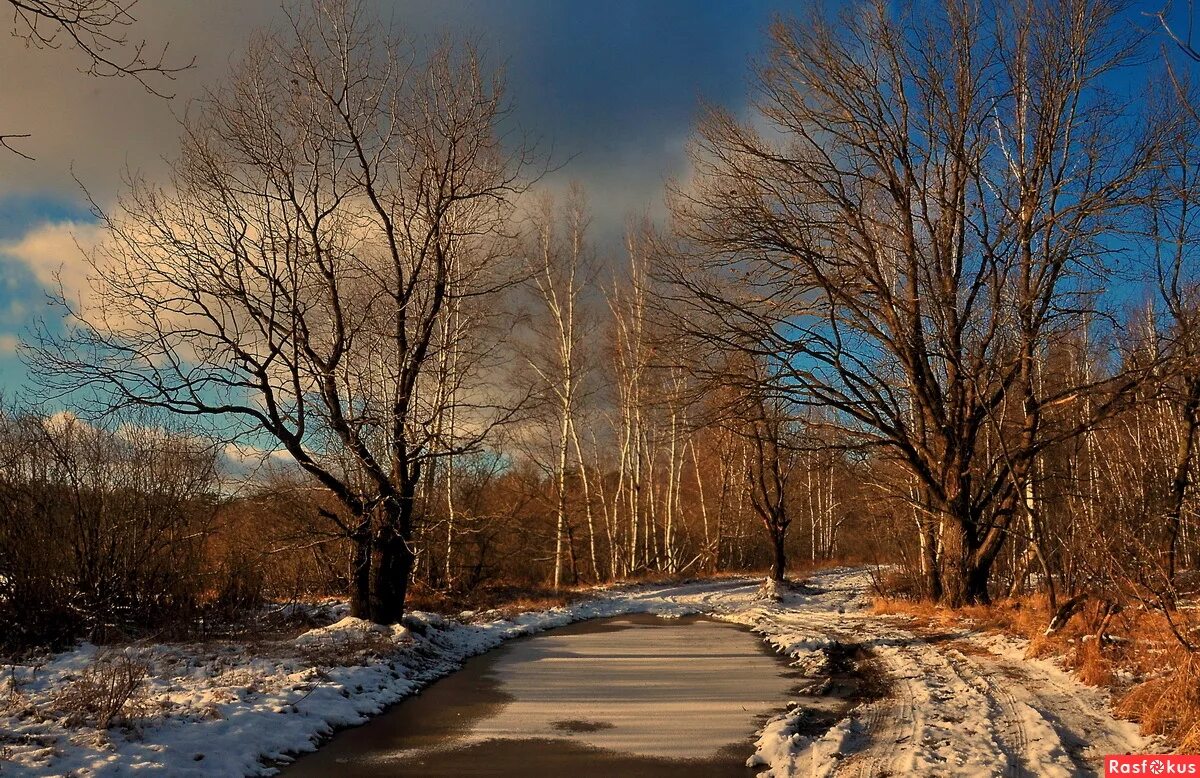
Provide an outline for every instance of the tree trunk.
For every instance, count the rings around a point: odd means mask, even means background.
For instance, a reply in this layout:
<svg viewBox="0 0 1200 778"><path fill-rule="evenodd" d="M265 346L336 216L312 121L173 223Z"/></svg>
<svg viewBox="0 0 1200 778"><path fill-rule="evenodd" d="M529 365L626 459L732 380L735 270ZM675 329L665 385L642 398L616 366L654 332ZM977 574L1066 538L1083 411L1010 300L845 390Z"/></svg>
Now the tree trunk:
<svg viewBox="0 0 1200 778"><path fill-rule="evenodd" d="M590 481L577 430L573 419L571 425L571 434L576 456L578 473L582 489L582 498L589 539L589 554L593 580L597 582L602 578L598 562L595 526Z"/></svg>
<svg viewBox="0 0 1200 778"><path fill-rule="evenodd" d="M1175 471L1171 487L1171 499L1167 519L1168 527L1167 574L1170 579L1174 580L1177 564L1177 551L1182 521L1182 513L1189 482L1189 475L1193 458L1194 442L1197 429L1200 425L1200 379L1189 380L1183 411L1184 426L1180 438L1176 454Z"/></svg>
<svg viewBox="0 0 1200 778"><path fill-rule="evenodd" d="M350 615L360 618L370 618L371 554L370 522L369 517L361 521L356 531L351 537L352 545L349 567L350 601Z"/></svg>
<svg viewBox="0 0 1200 778"><path fill-rule="evenodd" d="M977 604L987 604L989 600L987 586L990 561L980 560L977 553L977 543L970 525L952 516L945 526L945 543L941 553L942 573L942 592L941 603L953 608Z"/></svg>
<svg viewBox="0 0 1200 778"><path fill-rule="evenodd" d="M924 586L927 594L933 601L939 601L943 595L943 588L938 549L938 534L936 530L936 524L927 517L921 524L918 531L921 535L921 551L922 557L921 564L924 576Z"/></svg>
<svg viewBox="0 0 1200 778"><path fill-rule="evenodd" d="M919 546L919 565L925 596L936 602L941 600L943 593L939 544L941 523L929 509L929 503L927 486L912 487L909 495L913 501L913 519L917 529Z"/></svg>
<svg viewBox="0 0 1200 778"><path fill-rule="evenodd" d="M400 534L391 528L384 528L376 542L373 563L371 593L371 621L382 624L394 624L400 622L404 614L405 599L415 557L412 552L410 546Z"/></svg>
<svg viewBox="0 0 1200 778"><path fill-rule="evenodd" d="M786 565L786 561L785 542L786 534L784 530L778 527L774 527L771 531L773 547L773 562L771 572L771 577L774 581L781 582L785 581Z"/></svg>
<svg viewBox="0 0 1200 778"><path fill-rule="evenodd" d="M414 504L414 488L419 479L415 473L408 480L408 488L403 491L399 505L385 503L380 509L379 523L375 533L371 570L370 619L379 624L398 624L404 615L407 590L412 574L415 561L411 540Z"/></svg>

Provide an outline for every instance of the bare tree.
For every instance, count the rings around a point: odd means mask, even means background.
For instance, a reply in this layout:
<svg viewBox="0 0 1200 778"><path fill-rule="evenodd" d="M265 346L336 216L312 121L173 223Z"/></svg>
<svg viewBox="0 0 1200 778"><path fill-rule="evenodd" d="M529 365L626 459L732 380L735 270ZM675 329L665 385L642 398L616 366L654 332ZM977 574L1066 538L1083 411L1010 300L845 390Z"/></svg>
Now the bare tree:
<svg viewBox="0 0 1200 778"><path fill-rule="evenodd" d="M60 300L71 316L67 336L42 338L28 353L51 391L93 387L106 403L147 406L210 419L216 432L280 447L344 505L354 524L343 528L356 542L352 576L352 611L382 623L400 620L416 550L413 546L422 470L446 452L436 426L450 397L462 401L462 433L452 445L459 452L475 448L512 410L482 382L451 394L429 385L438 351L438 323L453 299L485 299L513 281L508 224L527 154L505 152L496 127L506 114L502 81L486 73L472 49L446 46L422 59L392 38L355 2L321 3L292 17L286 31L259 33L225 85L207 95L184 129L182 148L166 187L134 178L115 211L99 212L108 237L92 255L91 300Z"/></svg>
<svg viewBox="0 0 1200 778"><path fill-rule="evenodd" d="M798 458L794 437L795 422L787 416L786 402L777 397L770 397L763 390L766 382L757 382L746 400L748 407L743 414L747 421L745 434L751 442L755 456L746 475L748 481L751 503L770 539L772 555L770 578L778 582L784 582L787 568L786 539L792 519L789 511L790 485Z"/></svg>
<svg viewBox="0 0 1200 778"><path fill-rule="evenodd" d="M1164 157L1164 175L1160 180L1161 194L1152 213L1151 235L1154 240L1158 285L1168 321L1167 344L1171 351L1170 369L1163 387L1165 398L1180 422L1173 465L1166 516L1167 543L1165 567L1167 579L1174 579L1184 508L1194 466L1197 433L1200 429L1200 284L1194 266L1194 253L1200 237L1195 234L1195 213L1199 191L1197 186L1198 160L1193 131L1180 133L1169 146ZM1194 128L1194 121L1185 126Z"/></svg>
<svg viewBox="0 0 1200 778"><path fill-rule="evenodd" d="M5 0L13 12L13 35L24 40L31 48L56 49L66 46L82 54L86 64L84 71L87 75L99 77L131 77L153 95L171 97L163 88L163 82L173 80L176 74L193 66L195 60L173 63L168 60L168 43L154 49L147 41L131 39L128 31L137 21L134 12L137 0ZM0 134L0 146L27 159L33 158L10 145L11 141L29 137L29 133L21 134Z"/></svg>
<svg viewBox="0 0 1200 778"><path fill-rule="evenodd" d="M929 586L952 605L987 600L989 574L1023 505L1034 463L1045 446L1086 429L1121 401L1144 376L1144 372L1097 373L1089 384L1037 384L1037 354L1061 334L1106 321L1090 313L1113 258L1123 252L1105 237L1124 228L1144 192L1161 137L1103 95L1098 82L1135 55L1139 39L1118 23L1117 7L1101 0L984 6L953 2L897 15L882 3L833 19L821 15L773 25L771 57L757 72L755 105L767 131L715 109L702 121L693 149L695 180L672 191L672 207L678 242L665 250L656 272L673 286L680 305L679 327L718 354L732 349L765 362L772 385L798 405L824 406L854 446L903 465L891 492L916 499L934 520L919 525L940 538L939 586ZM1089 416L1070 427L1048 423L1047 414L1093 395Z"/></svg>
<svg viewBox="0 0 1200 778"><path fill-rule="evenodd" d="M576 425L590 362L586 347L587 291L594 278L594 263L586 233L589 220L583 190L578 184L572 186L560 216L552 199L546 197L536 218L534 244L529 271L533 288L542 311L534 320L533 331L543 346L526 357L557 413L556 458L553 474L555 485L555 557L553 585L558 588L563 580L563 544L570 541L573 531L568 513L569 491L569 470L575 471L582 493L582 506L588 528L590 561L593 576L599 577L589 478Z"/></svg>

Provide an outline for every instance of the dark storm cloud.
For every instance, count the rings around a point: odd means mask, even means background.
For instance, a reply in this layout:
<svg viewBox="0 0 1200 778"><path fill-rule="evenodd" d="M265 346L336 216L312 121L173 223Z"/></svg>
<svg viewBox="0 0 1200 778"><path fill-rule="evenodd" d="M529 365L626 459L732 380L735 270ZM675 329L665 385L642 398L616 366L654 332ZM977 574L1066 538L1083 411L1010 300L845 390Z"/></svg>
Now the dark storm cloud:
<svg viewBox="0 0 1200 778"><path fill-rule="evenodd" d="M480 43L489 61L505 67L519 125L565 166L555 179L577 178L589 188L600 228L618 228L626 213L655 208L663 178L682 170L682 151L700 96L737 106L744 93L747 56L759 48L769 13L766 2L699 3L688 0L622 0L600 3L547 0L465 0L461 2L410 1L375 4L382 20L419 43L444 35L472 37ZM0 154L0 193L11 204L31 195L77 201L80 196L71 171L104 201L113 197L125 166L155 175L175 149L178 134L173 113L181 113L205 83L220 79L255 27L280 22L283 13L275 2L145 0L137 5L136 37L168 42L179 60L196 55L198 65L170 86L178 97L169 103L147 94L129 79L90 79L76 70L83 63L69 50L36 51L9 37L0 49L2 132L31 132L21 148L37 158L33 163L10 154Z"/></svg>
<svg viewBox="0 0 1200 778"><path fill-rule="evenodd" d="M684 147L702 97L736 109L745 102L748 57L761 48L770 13L768 0L705 2L689 0L459 0L410 0L374 3L380 19L420 47L446 36L476 41L490 65L504 67L516 126L560 167L543 182L552 190L575 178L585 185L594 214L593 233L603 252L618 262L620 235L628 216L661 214L663 179L685 172ZM131 79L95 79L78 72L86 63L72 50L30 50L16 37L0 37L0 133L31 133L20 146L35 162L0 150L0 393L21 384L25 373L13 354L17 335L44 309L45 289L61 279L68 290L79 289L85 269L75 245L96 239L76 176L103 205L112 202L127 168L157 179L177 147L177 119L205 84L220 80L243 50L253 29L286 22L280 4L272 0L143 0L134 7L138 22L129 37L168 44L177 63L196 57L196 67L164 87L177 95L169 102L148 94Z"/></svg>

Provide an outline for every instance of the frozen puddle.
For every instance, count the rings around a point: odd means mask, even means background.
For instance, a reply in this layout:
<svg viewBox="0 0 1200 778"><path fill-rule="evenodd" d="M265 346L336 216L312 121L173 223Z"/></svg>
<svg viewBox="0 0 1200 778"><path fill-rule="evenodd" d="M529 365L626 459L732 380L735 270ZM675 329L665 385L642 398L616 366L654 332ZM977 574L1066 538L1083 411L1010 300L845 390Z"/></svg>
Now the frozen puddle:
<svg viewBox="0 0 1200 778"><path fill-rule="evenodd" d="M285 773L291 775L389 775L438 776L570 774L573 778L596 775L754 775L744 762L753 751L753 737L767 716L781 711L796 680L783 658L771 654L759 636L737 626L701 618L663 620L647 615L585 622L513 642L467 662L464 668L363 726L340 733L316 753L297 760Z"/></svg>

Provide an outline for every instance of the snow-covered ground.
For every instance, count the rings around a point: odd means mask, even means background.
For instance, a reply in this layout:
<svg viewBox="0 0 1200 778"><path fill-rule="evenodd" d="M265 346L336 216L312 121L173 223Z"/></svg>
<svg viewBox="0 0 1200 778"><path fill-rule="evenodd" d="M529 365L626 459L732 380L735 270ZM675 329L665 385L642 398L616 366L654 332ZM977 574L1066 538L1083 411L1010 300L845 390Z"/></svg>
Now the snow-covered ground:
<svg viewBox="0 0 1200 778"><path fill-rule="evenodd" d="M95 660L99 649L86 645L56 656L43 665L11 668L0 702L0 775L120 776L155 772L177 776L267 774L290 753L309 751L334 729L359 723L500 642L583 619L640 612L669 616L703 613L751 626L816 680L852 648L863 669L876 676L877 694L849 710L838 710L832 727L825 727L811 702L820 689L768 722L749 761L774 778L791 775L1071 775L1096 773L1105 753L1144 752L1152 748L1131 723L1113 720L1104 693L1082 685L1050 661L1026 659L1018 642L969 632L920 637L898 620L869 613L869 575L862 569L837 569L814 575L808 588L772 599L759 596L758 582L741 579L597 591L597 597L566 608L524 614L514 619L466 623L415 613L402 628L386 629L348 618L288 640L250 644L156 645L128 649L149 669L134 723L104 732L69 727L54 699Z"/></svg>
<svg viewBox="0 0 1200 778"><path fill-rule="evenodd" d="M752 624L772 642L799 659L813 652L828 652L831 645L862 647L887 688L883 697L857 708L819 737L795 736L809 712L802 706L769 722L759 740L755 761L769 768L765 774L774 778L795 775L957 775L1065 776L1101 774L1104 754L1147 753L1157 744L1139 735L1135 724L1113 718L1107 693L1084 685L1052 661L1026 658L1024 642L965 629L921 636L908 628L904 620L876 616L867 609L869 580L864 570L833 570L812 578L815 595L788 595L778 604L752 605L736 613L737 620Z"/></svg>

